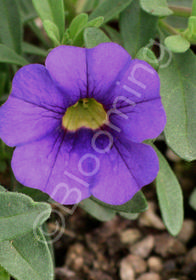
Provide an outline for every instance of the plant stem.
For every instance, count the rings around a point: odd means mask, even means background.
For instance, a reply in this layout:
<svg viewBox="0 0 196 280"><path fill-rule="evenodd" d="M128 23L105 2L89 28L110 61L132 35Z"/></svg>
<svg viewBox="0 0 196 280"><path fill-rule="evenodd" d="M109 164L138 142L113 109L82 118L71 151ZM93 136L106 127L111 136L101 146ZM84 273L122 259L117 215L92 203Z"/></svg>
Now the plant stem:
<svg viewBox="0 0 196 280"><path fill-rule="evenodd" d="M160 27L167 31L169 33L173 35L179 35L180 33L174 28L170 25L164 21L163 20L159 20L159 23Z"/></svg>
<svg viewBox="0 0 196 280"><path fill-rule="evenodd" d="M169 8L173 11L173 15L183 17L190 17L192 12L192 9L187 7L177 6L173 5L169 5Z"/></svg>

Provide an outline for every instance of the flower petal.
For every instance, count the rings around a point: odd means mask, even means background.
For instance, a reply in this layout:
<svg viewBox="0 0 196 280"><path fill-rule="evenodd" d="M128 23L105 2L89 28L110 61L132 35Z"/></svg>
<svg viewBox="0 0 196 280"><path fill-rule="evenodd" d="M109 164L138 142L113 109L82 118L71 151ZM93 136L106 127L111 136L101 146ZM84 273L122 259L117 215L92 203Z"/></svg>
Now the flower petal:
<svg viewBox="0 0 196 280"><path fill-rule="evenodd" d="M144 144L127 142L122 143L116 142L113 146L112 150L107 154L103 155L100 165L100 171L97 175L97 179L96 184L91 190L92 195L98 199L104 202L109 204L118 205L123 204L130 200L143 186L148 184L152 182L156 177L159 169L159 165L157 156L154 150L149 146Z"/></svg>
<svg viewBox="0 0 196 280"><path fill-rule="evenodd" d="M68 105L66 98L62 91L56 87L45 67L41 65L34 64L32 65L28 65L20 69L16 74L13 81L12 91L8 99L0 109L0 136L7 145L14 146L41 138L50 132L55 128L61 127L61 119Z"/></svg>
<svg viewBox="0 0 196 280"><path fill-rule="evenodd" d="M126 138L134 142L141 142L147 139L152 139L157 137L163 130L166 123L166 117L164 109L160 98L158 98L153 100L139 103L132 105L119 108L110 115L110 119L109 126L113 127L116 135L120 134L120 138Z"/></svg>
<svg viewBox="0 0 196 280"><path fill-rule="evenodd" d="M166 115L161 101L160 90L160 80L156 71L148 64L146 62L134 59L124 74L118 80L110 95L111 99L113 103L112 108L108 113L110 122L119 128L119 132L121 131L123 137L125 137L131 141L140 142L144 141L144 140L157 137L163 130L166 123Z"/></svg>
<svg viewBox="0 0 196 280"><path fill-rule="evenodd" d="M80 139L76 137L73 137L73 134L67 134L62 131L58 133L53 133L41 140L21 146L17 147L14 152L12 160L12 168L17 180L28 187L39 189L49 194L53 199L62 204L74 204L90 196L89 189L89 185L79 173L78 168L78 163L81 151L83 152L82 148L85 143L83 140L82 145L78 147L78 153L74 152L74 147L80 143Z"/></svg>
<svg viewBox="0 0 196 280"><path fill-rule="evenodd" d="M112 43L104 43L92 49L87 50L87 54L89 91L96 100L104 104L105 107L108 112L109 119L112 125L110 127L116 128L116 131L122 131L124 137L125 137L131 141L140 142L147 139L156 137L163 131L166 121L165 112L161 102L160 91L160 80L156 71L147 63L137 59L131 60L130 56L123 48L116 44Z"/></svg>
<svg viewBox="0 0 196 280"><path fill-rule="evenodd" d="M92 49L86 49L87 62L88 74L88 83L89 97L94 97L98 101L104 104L111 103L111 98L110 94L118 78L129 66L131 62L131 57L122 47L117 44L113 43L103 43Z"/></svg>
<svg viewBox="0 0 196 280"><path fill-rule="evenodd" d="M50 74L57 84L60 85L66 93L67 97L68 95L72 101L71 105L77 102L79 98L85 98L87 93L87 75L86 58L85 49L77 47L69 46L59 46L50 52L46 59L46 67L50 73Z"/></svg>
<svg viewBox="0 0 196 280"><path fill-rule="evenodd" d="M126 202L132 198L136 192L140 190L145 185L149 183L156 177L158 170L158 160L155 152L150 146L128 142L123 142L123 144L116 140L114 141L107 131L97 131L97 136L92 130L82 129L75 134L62 132L52 134L41 140L23 146L17 147L14 153L12 161L12 168L18 181L27 186L34 188L38 188L47 193L55 200L63 204L73 204L92 195L101 200L107 203L114 204L121 204Z"/></svg>

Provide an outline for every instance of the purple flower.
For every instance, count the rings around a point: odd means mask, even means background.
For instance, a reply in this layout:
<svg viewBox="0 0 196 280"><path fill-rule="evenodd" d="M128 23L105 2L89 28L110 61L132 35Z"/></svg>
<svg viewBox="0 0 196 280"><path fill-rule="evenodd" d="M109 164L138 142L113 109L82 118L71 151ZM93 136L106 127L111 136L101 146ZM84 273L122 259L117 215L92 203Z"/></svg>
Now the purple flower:
<svg viewBox="0 0 196 280"><path fill-rule="evenodd" d="M12 168L17 180L27 186L39 189L47 193L55 200L63 204L73 204L93 195L98 199L110 204L116 205L125 203L133 197L141 188L154 180L159 170L158 159L153 149L141 141L157 137L163 131L166 119L160 96L160 82L159 77L155 70L144 61L134 59L119 45L112 43L104 43L92 49L87 49L69 46L59 46L51 51L46 60L46 66L35 64L25 66L18 71L13 80L12 91L7 101L0 109L0 136L7 145L16 147L12 160Z"/></svg>

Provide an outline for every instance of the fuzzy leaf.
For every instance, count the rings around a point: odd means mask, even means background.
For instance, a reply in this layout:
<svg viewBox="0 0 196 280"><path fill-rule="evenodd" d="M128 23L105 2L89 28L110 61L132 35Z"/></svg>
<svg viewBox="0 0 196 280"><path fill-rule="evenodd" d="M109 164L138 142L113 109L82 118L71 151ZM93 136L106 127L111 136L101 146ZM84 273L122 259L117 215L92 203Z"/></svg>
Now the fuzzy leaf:
<svg viewBox="0 0 196 280"><path fill-rule="evenodd" d="M104 23L108 22L110 20L116 16L124 10L133 0L108 0L100 3L97 8L93 11L89 18L89 19L93 19L97 17L102 16L104 17Z"/></svg>
<svg viewBox="0 0 196 280"><path fill-rule="evenodd" d="M157 17L148 14L141 9L138 1L133 1L126 10L123 11L120 16L120 28L124 45L127 51L134 57L139 50L141 48L148 44L150 39L154 37L156 33L157 23Z"/></svg>
<svg viewBox="0 0 196 280"><path fill-rule="evenodd" d="M196 187L191 194L189 201L190 204L193 209L196 210Z"/></svg>
<svg viewBox="0 0 196 280"><path fill-rule="evenodd" d="M140 0L140 4L143 10L150 14L157 16L168 16L172 14L173 14L172 9L171 11L168 7L167 1L165 0L155 0L157 1L151 0Z"/></svg>
<svg viewBox="0 0 196 280"><path fill-rule="evenodd" d="M62 0L38 0L32 0L35 8L42 21L48 20L54 23L57 27L59 31L60 38L62 40L65 29L65 20L64 5L64 1Z"/></svg>
<svg viewBox="0 0 196 280"><path fill-rule="evenodd" d="M137 52L136 57L138 59L143 60L150 64L155 70L158 70L159 66L159 63L154 53L149 49L145 47L143 48L142 48Z"/></svg>
<svg viewBox="0 0 196 280"><path fill-rule="evenodd" d="M10 280L10 276L0 265L0 279L3 280Z"/></svg>
<svg viewBox="0 0 196 280"><path fill-rule="evenodd" d="M166 111L167 118L167 122L165 130L165 134L167 142L171 149L182 158L188 161L196 159L196 93L195 95L196 89L195 79L196 67L196 57L189 49L186 53L182 54L173 54L173 59L169 65L165 68L161 68L159 72L161 80L161 92L162 100L164 107Z"/></svg>
<svg viewBox="0 0 196 280"><path fill-rule="evenodd" d="M24 53L37 55L40 56L46 57L48 53L47 51L41 48L29 43L25 42L23 42L22 45L22 49Z"/></svg>
<svg viewBox="0 0 196 280"><path fill-rule="evenodd" d="M49 20L44 20L43 23L44 28L48 36L53 42L56 46L60 45L60 36L58 27L53 22Z"/></svg>
<svg viewBox="0 0 196 280"><path fill-rule="evenodd" d="M171 50L172 52L177 53L182 53L187 51L190 47L190 42L180 35L171 35L173 36L168 36L165 40L165 44L167 48Z"/></svg>
<svg viewBox="0 0 196 280"><path fill-rule="evenodd" d="M92 48L100 44L101 43L107 42L111 42L111 41L103 31L97 28L93 27L88 27L90 28L86 28L84 32L84 38L85 46L88 48Z"/></svg>
<svg viewBox="0 0 196 280"><path fill-rule="evenodd" d="M176 236L180 231L182 226L184 214L183 203L183 197L181 188L177 179L174 173L166 160L162 154L154 147L156 151L159 158L160 169L158 175L156 179L156 189L162 216L165 224L167 228L171 235Z"/></svg>
<svg viewBox="0 0 196 280"><path fill-rule="evenodd" d="M21 56L17 54L14 50L6 46L7 45L0 44L0 63L9 63L18 65L23 66L27 64L29 64L29 62Z"/></svg>
<svg viewBox="0 0 196 280"><path fill-rule="evenodd" d="M0 236L0 241L11 240L19 236L24 235L28 232L32 231L34 228L39 226L45 222L49 217L51 212L51 208L49 204L45 203L37 203L27 196L22 194L10 192L0 192L0 229L1 227Z"/></svg>
<svg viewBox="0 0 196 280"><path fill-rule="evenodd" d="M108 221L112 219L115 215L117 213L113 210L105 207L99 204L91 199L86 199L82 201L79 206L91 215L97 219L101 221Z"/></svg>
<svg viewBox="0 0 196 280"><path fill-rule="evenodd" d="M141 191L140 191L135 194L135 195L131 200L124 204L120 205L113 205L107 204L93 197L91 197L91 199L100 204L106 207L114 210L117 212L122 212L136 214L134 213L139 213L143 212L147 209L148 205L144 195Z"/></svg>
<svg viewBox="0 0 196 280"><path fill-rule="evenodd" d="M80 14L73 19L70 25L69 29L70 37L74 40L78 35L84 28L86 25L88 21L88 15L84 13L83 13L81 14Z"/></svg>
<svg viewBox="0 0 196 280"><path fill-rule="evenodd" d="M54 272L52 259L47 243L41 230L37 229L36 235L32 232L29 233L22 237L20 237L11 241L6 241L0 242L0 262L1 266L5 268L15 279L20 280L44 280L42 279L53 280L54 278Z"/></svg>
<svg viewBox="0 0 196 280"><path fill-rule="evenodd" d="M14 50L15 50L15 52L20 54L21 52L22 31L22 25L20 16L16 0L0 0L0 34L1 42L10 48Z"/></svg>

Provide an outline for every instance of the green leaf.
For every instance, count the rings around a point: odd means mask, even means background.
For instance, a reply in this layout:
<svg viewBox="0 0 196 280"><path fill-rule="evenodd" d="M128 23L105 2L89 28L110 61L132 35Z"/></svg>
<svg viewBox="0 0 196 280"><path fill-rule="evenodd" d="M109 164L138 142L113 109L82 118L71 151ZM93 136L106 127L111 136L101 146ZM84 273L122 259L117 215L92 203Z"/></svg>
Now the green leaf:
<svg viewBox="0 0 196 280"><path fill-rule="evenodd" d="M10 276L0 265L0 279L3 280L10 280Z"/></svg>
<svg viewBox="0 0 196 280"><path fill-rule="evenodd" d="M183 34L187 40L189 40L192 44L196 44L196 16L193 16L189 17L188 23L188 27Z"/></svg>
<svg viewBox="0 0 196 280"><path fill-rule="evenodd" d="M84 13L81 14L74 18L70 25L69 30L69 34L68 34L71 40L73 45L78 46L82 46L83 44L83 33L85 28L90 27L98 27L103 23L104 19L103 17L98 17L90 21L88 21L88 15Z"/></svg>
<svg viewBox="0 0 196 280"><path fill-rule="evenodd" d="M119 212L118 214L124 218L130 220L136 220L138 218L139 214L138 213L132 214L134 213L129 213Z"/></svg>
<svg viewBox="0 0 196 280"><path fill-rule="evenodd" d="M29 62L21 56L17 54L14 50L2 44L0 44L0 63L9 63L18 65L23 66L27 64L29 64Z"/></svg>
<svg viewBox="0 0 196 280"><path fill-rule="evenodd" d="M84 199L79 205L79 206L91 215L97 219L101 221L108 221L112 219L115 215L117 213L113 210L103 206L99 204L91 199Z"/></svg>
<svg viewBox="0 0 196 280"><path fill-rule="evenodd" d="M38 230L36 235L32 232L25 235L25 236L12 240L11 242L7 241L0 242L0 262L1 266L9 272L12 276L18 280L54 280L54 275L52 259L49 249L43 234L41 230L37 229Z"/></svg>
<svg viewBox="0 0 196 280"><path fill-rule="evenodd" d="M173 54L173 59L169 65L165 68L160 68L159 72L161 80L161 92L162 100L165 110L166 110L167 120L165 131L166 140L171 149L182 158L189 161L196 159L196 93L195 95L196 89L195 79L196 67L196 57L189 49L186 53L182 54Z"/></svg>
<svg viewBox="0 0 196 280"><path fill-rule="evenodd" d="M193 0L192 5L192 16L196 16L196 0Z"/></svg>
<svg viewBox="0 0 196 280"><path fill-rule="evenodd" d="M108 22L110 20L116 16L124 10L133 0L109 0L101 2L98 6L92 13L89 18L91 19L101 16L105 17L104 18L104 23Z"/></svg>
<svg viewBox="0 0 196 280"><path fill-rule="evenodd" d="M19 183L17 183L15 187L15 192L17 192L25 194L28 196L30 196L34 201L39 202L48 202L49 198L49 195L37 189L32 188L24 186Z"/></svg>
<svg viewBox="0 0 196 280"><path fill-rule="evenodd" d="M148 205L144 195L141 191L140 191L135 194L135 195L131 200L124 204L120 205L113 205L107 204L99 200L94 197L89 198L103 206L114 210L117 212L122 212L135 214L133 213L139 213L143 212L147 209Z"/></svg>
<svg viewBox="0 0 196 280"><path fill-rule="evenodd" d="M27 196L22 194L9 192L0 192L0 229L1 227L0 236L0 241L9 240L13 239L21 235L23 235L44 223L49 217L51 212L51 208L49 204L45 203L39 203L35 202Z"/></svg>
<svg viewBox="0 0 196 280"><path fill-rule="evenodd" d="M60 36L58 28L52 21L48 20L44 20L43 23L44 28L48 36L53 42L55 46L61 45L60 44Z"/></svg>
<svg viewBox="0 0 196 280"><path fill-rule="evenodd" d="M0 34L1 42L18 53L20 54L21 52L22 30L22 25L20 16L16 2L16 0L0 0Z"/></svg>
<svg viewBox="0 0 196 280"><path fill-rule="evenodd" d="M171 35L173 36L168 36L165 40L165 44L168 49L175 53L182 53L187 51L190 47L190 42L185 39L185 38L180 35Z"/></svg>
<svg viewBox="0 0 196 280"><path fill-rule="evenodd" d="M107 35L108 35L112 42L118 43L119 45L123 45L123 42L121 34L114 28L112 28L112 27L108 25L104 25L103 28Z"/></svg>
<svg viewBox="0 0 196 280"><path fill-rule="evenodd" d="M83 1L82 1L77 4L82 6L81 9L82 12L89 12L95 9L98 5L100 0L86 0L86 2L85 0L83 4Z"/></svg>
<svg viewBox="0 0 196 280"><path fill-rule="evenodd" d="M150 39L155 37L157 25L157 17L148 14L141 9L138 1L135 1L131 3L131 4L120 16L120 27L121 33L126 50L134 57L139 50L141 48L148 44Z"/></svg>
<svg viewBox="0 0 196 280"><path fill-rule="evenodd" d="M167 228L171 235L176 236L181 229L183 221L184 214L183 207L183 197L181 188L177 179L174 173L166 160L160 152L154 147L156 151L159 158L159 162L160 168L158 175L156 179L156 187L158 199L160 207L163 220Z"/></svg>
<svg viewBox="0 0 196 280"><path fill-rule="evenodd" d="M59 31L60 39L61 40L62 40L65 30L65 21L64 4L63 0L39 0L32 0L35 8L43 23L46 20L48 20L54 23L57 27Z"/></svg>
<svg viewBox="0 0 196 280"><path fill-rule="evenodd" d="M143 60L150 64L155 70L158 70L159 66L159 63L154 53L149 49L145 47L143 48L142 48L137 52L136 57L138 59Z"/></svg>
<svg viewBox="0 0 196 280"><path fill-rule="evenodd" d="M96 18L91 20L87 23L85 27L97 27L97 28L101 26L104 22L104 17L102 16L100 16Z"/></svg>
<svg viewBox="0 0 196 280"><path fill-rule="evenodd" d="M173 14L172 9L171 11L168 7L167 1L165 0L155 0L157 1L151 0L140 0L140 4L142 9L148 13L157 16L168 16L172 14Z"/></svg>
<svg viewBox="0 0 196 280"><path fill-rule="evenodd" d="M37 17L37 14L32 3L32 0L17 0L18 8L19 6L20 13L22 20L23 23L25 23Z"/></svg>
<svg viewBox="0 0 196 280"><path fill-rule="evenodd" d="M48 51L45 50L29 43L25 42L23 42L22 45L22 50L24 53L37 55L45 57L46 55L47 57Z"/></svg>
<svg viewBox="0 0 196 280"><path fill-rule="evenodd" d="M84 32L84 40L86 48L92 48L100 44L101 43L107 42L111 42L111 41L103 31L97 28L93 27L88 27L90 28L86 28Z"/></svg>
<svg viewBox="0 0 196 280"><path fill-rule="evenodd" d="M6 192L6 189L0 185L0 192Z"/></svg>
<svg viewBox="0 0 196 280"><path fill-rule="evenodd" d="M71 23L69 27L69 31L70 37L74 40L78 35L84 28L86 25L88 21L88 15L84 13L83 13L79 15L74 18Z"/></svg>
<svg viewBox="0 0 196 280"><path fill-rule="evenodd" d="M191 194L189 201L189 203L194 210L196 210L196 187Z"/></svg>

